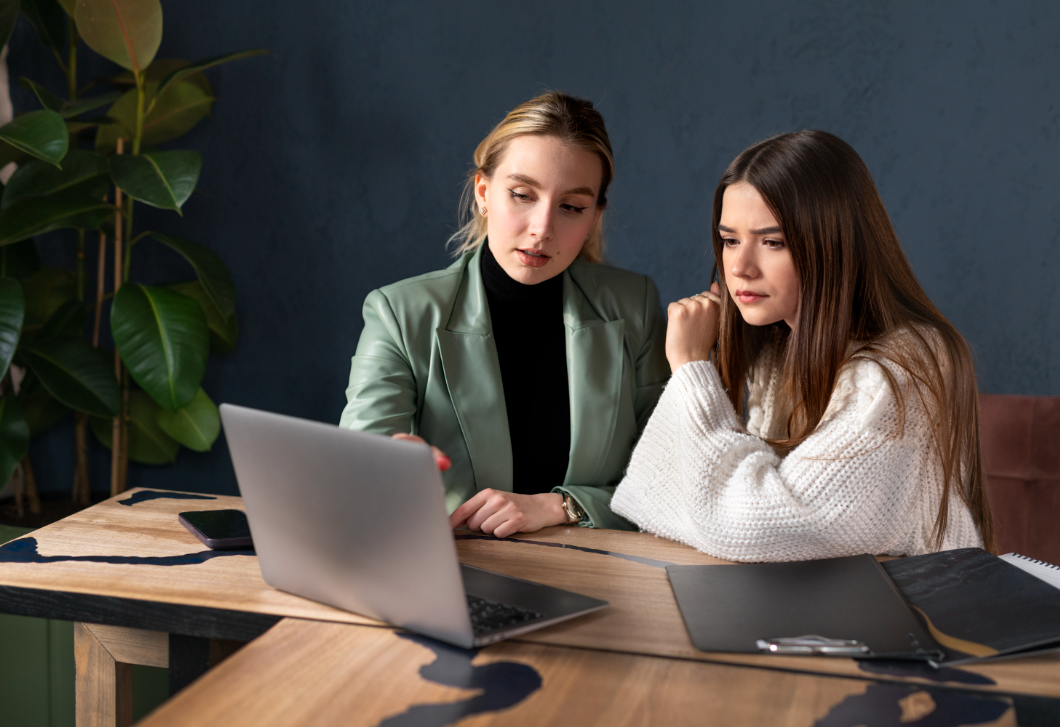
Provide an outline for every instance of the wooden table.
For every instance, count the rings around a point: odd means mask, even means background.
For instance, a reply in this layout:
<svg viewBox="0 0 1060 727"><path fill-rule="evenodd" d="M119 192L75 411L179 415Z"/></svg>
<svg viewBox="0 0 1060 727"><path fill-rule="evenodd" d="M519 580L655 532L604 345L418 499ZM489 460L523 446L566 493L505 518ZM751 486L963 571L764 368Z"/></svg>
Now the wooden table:
<svg viewBox="0 0 1060 727"><path fill-rule="evenodd" d="M173 694L234 650L235 644L254 640L284 619L293 619L254 644L254 650L284 649L287 630L307 621L332 623L351 639L388 638L390 644L409 644L378 622L274 590L262 581L255 555L207 550L176 521L178 511L240 507L241 499L133 489L0 548L0 612L75 621L78 725L128 724L130 704L128 664L169 665ZM456 535L462 562L609 600L610 608L481 651L480 660L518 648L543 663L572 658L548 655L578 653L604 671L658 673L709 674L740 674L742 679L790 680L802 674L815 684L889 684L906 688L911 684L996 694L1016 701L1017 714L1055 708L1052 699L1060 698L1060 657L1053 655L937 670L910 665L900 669L846 659L705 653L693 648L667 580L665 564L721 563L688 547L645 534L560 527L502 541L466 532Z"/></svg>
<svg viewBox="0 0 1060 727"><path fill-rule="evenodd" d="M857 725L916 725L921 718L936 726L1017 724L1010 698L935 688L735 666L698 661L508 641L478 650L466 650L391 629L287 619L155 711L141 723L142 727L282 727L337 725L384 727L462 725L532 726L547 725L734 725L850 727Z"/></svg>

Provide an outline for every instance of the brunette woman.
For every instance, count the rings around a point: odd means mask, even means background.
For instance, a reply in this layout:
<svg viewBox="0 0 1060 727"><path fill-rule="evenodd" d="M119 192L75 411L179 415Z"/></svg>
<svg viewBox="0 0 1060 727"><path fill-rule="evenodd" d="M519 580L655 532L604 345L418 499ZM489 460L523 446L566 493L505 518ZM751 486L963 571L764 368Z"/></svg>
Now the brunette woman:
<svg viewBox="0 0 1060 727"><path fill-rule="evenodd" d="M670 374L664 354L665 323L656 288L648 277L603 265L601 224L615 164L603 119L589 101L549 92L515 108L477 147L463 205L469 218L455 238L460 256L451 267L387 286L369 293L363 308L365 325L353 361L341 426L431 443L441 466L452 523L501 537L563 523L628 529L629 523L611 513L609 502L635 443Z"/></svg>
<svg viewBox="0 0 1060 727"><path fill-rule="evenodd" d="M975 371L967 343L930 301L913 274L866 166L851 146L825 131L803 131L767 139L739 155L725 173L714 195L712 234L720 286L670 305L666 353L674 374L634 453L627 473L611 503L615 511L647 530L724 559L738 561L787 561L864 553L906 555L967 546L994 546L980 452Z"/></svg>

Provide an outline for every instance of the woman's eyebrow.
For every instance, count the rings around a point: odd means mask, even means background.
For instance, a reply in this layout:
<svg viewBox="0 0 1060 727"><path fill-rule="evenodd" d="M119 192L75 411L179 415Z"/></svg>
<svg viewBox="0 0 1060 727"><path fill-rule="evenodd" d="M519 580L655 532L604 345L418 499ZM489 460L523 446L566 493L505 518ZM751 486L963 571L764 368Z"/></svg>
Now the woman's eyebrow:
<svg viewBox="0 0 1060 727"><path fill-rule="evenodd" d="M541 185L537 181L530 177L519 173L513 173L508 176L509 180L520 182L536 189L540 189ZM568 190L563 194L568 195L584 195L594 197L596 193L590 188L585 186Z"/></svg>
<svg viewBox="0 0 1060 727"><path fill-rule="evenodd" d="M750 230L750 234L756 235L779 234L783 232L779 226L770 227L754 230ZM718 225L718 231L734 234L737 232L736 231L723 225Z"/></svg>
<svg viewBox="0 0 1060 727"><path fill-rule="evenodd" d="M584 195L592 197L595 196L595 192L591 188L587 187L578 187L565 192L566 195Z"/></svg>
<svg viewBox="0 0 1060 727"><path fill-rule="evenodd" d="M515 181L525 184L534 188L540 188L539 183L531 177L517 173L513 173L508 176L509 179Z"/></svg>

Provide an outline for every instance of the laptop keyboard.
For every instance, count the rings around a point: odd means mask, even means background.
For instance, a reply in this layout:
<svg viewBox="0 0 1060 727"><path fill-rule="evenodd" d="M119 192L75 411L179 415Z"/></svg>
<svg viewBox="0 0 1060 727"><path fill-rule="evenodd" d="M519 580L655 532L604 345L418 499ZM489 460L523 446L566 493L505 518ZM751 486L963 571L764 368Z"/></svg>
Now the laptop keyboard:
<svg viewBox="0 0 1060 727"><path fill-rule="evenodd" d="M478 636L507 628L518 626L531 621L537 620L543 617L540 613L493 601L468 594L467 599L474 634Z"/></svg>

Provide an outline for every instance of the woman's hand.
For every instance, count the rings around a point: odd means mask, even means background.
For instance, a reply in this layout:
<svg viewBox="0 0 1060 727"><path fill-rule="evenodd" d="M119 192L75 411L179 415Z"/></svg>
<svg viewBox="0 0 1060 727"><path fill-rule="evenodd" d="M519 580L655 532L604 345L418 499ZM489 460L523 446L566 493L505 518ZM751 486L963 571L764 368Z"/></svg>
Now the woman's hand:
<svg viewBox="0 0 1060 727"><path fill-rule="evenodd" d="M469 529L486 533L502 538L517 532L534 532L545 527L566 523L569 519L563 507L563 496L558 493L548 493L528 495L490 489L484 489L456 509L450 517L450 526L455 529L465 524Z"/></svg>
<svg viewBox="0 0 1060 727"><path fill-rule="evenodd" d="M710 353L717 340L720 310L720 285L716 282L711 285L710 290L680 300L669 305L667 310L668 318L665 348L666 356L673 373L687 362L709 360Z"/></svg>
<svg viewBox="0 0 1060 727"><path fill-rule="evenodd" d="M447 471L451 466L451 459L436 447L430 446L431 452L440 471ZM405 441L410 441L427 444L425 440L418 436L405 433L397 433L392 435L392 438Z"/></svg>

